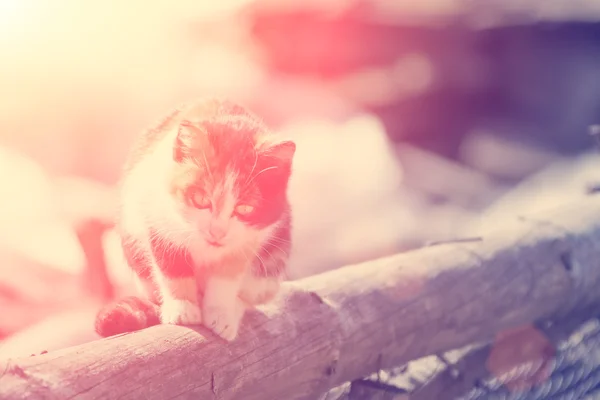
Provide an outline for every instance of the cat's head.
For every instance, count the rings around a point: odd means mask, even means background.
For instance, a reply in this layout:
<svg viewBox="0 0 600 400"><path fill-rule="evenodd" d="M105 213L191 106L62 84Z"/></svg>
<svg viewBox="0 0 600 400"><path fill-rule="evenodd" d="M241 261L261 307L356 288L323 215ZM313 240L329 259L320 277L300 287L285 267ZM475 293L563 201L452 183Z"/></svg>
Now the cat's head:
<svg viewBox="0 0 600 400"><path fill-rule="evenodd" d="M174 174L171 183L171 190L183 218L190 230L197 232L204 246L204 251L216 254L233 251L254 251L269 231L288 214L287 188L296 147L293 141L277 140L255 116L241 112L236 113L226 112L198 122L185 120L179 125L173 153L175 164Z"/></svg>

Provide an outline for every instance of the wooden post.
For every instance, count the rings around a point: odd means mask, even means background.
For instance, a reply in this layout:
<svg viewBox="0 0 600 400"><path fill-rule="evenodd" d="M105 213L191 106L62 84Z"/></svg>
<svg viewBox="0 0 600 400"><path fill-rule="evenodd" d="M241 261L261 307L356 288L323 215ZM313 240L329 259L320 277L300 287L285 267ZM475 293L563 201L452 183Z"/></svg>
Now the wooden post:
<svg viewBox="0 0 600 400"><path fill-rule="evenodd" d="M205 330L178 326L159 326L33 357L6 361L0 381L0 399L75 399L133 398L156 399L183 398L212 399L313 399L330 388L347 381L366 376L380 369L399 365L411 360L492 338L497 331L543 319L559 317L600 302L600 197L590 196L549 215L516 218L481 240L438 244L416 251L344 268L288 284L273 304L246 315L238 340L228 345Z"/></svg>

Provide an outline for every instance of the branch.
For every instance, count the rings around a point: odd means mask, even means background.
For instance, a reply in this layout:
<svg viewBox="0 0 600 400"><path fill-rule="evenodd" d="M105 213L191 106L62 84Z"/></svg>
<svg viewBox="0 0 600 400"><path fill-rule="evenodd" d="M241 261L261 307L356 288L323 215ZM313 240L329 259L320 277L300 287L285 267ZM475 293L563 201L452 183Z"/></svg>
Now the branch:
<svg viewBox="0 0 600 400"><path fill-rule="evenodd" d="M161 399L175 398L230 399L312 399L336 385L431 354L436 354L479 341L490 340L496 332L542 319L557 318L600 302L600 268L598 264L600 243L600 197L591 196L550 216L518 218L481 241L448 243L341 269L287 284L281 296L270 306L248 314L237 340L227 345L205 330L178 326L159 326L34 357L8 361L0 381L0 399L21 399L25 395L38 399L53 398L65 399L132 398Z"/></svg>

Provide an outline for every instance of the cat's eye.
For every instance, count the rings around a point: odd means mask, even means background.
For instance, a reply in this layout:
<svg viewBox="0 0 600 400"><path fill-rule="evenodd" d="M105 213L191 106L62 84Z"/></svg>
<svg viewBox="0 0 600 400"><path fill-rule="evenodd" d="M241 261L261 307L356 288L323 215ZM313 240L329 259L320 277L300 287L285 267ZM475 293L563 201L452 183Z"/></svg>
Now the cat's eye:
<svg viewBox="0 0 600 400"><path fill-rule="evenodd" d="M191 194L190 199L191 204L195 207L199 209L203 209L210 208L211 204L211 203L207 196L202 192L198 190L194 190Z"/></svg>
<svg viewBox="0 0 600 400"><path fill-rule="evenodd" d="M254 211L254 207L250 205L245 204L241 204L237 206L236 205L235 212L236 214L243 217L244 216L246 216Z"/></svg>

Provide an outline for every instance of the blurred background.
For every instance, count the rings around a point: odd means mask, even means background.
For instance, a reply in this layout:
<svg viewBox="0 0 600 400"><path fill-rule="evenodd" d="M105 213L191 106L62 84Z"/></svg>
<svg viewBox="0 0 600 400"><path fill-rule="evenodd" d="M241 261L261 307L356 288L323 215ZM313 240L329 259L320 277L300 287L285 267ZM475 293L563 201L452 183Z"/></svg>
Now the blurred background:
<svg viewBox="0 0 600 400"><path fill-rule="evenodd" d="M295 225L290 277L295 279L346 265L419 247L430 241L456 239L476 235L519 210L539 210L584 194L586 185L600 177L589 126L600 120L600 2L592 0L546 1L477 0L222 0L218 1L0 0L0 271L0 356L30 354L91 339L95 309L128 287L129 278L111 222L116 203L115 190L123 162L135 136L177 104L198 96L223 96L241 103L262 116L270 126L295 139L298 147L290 192Z"/></svg>

